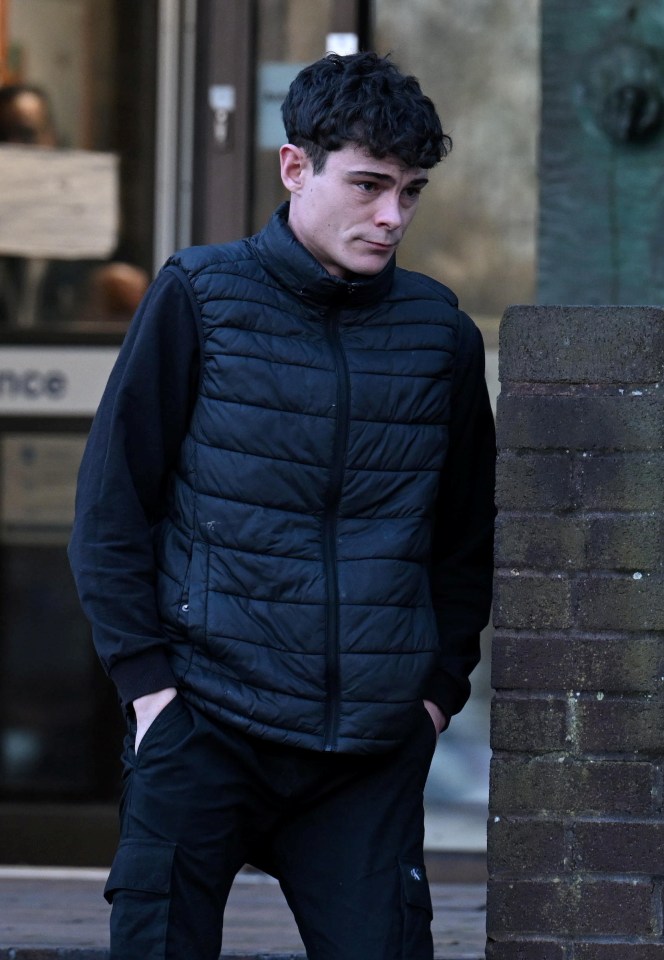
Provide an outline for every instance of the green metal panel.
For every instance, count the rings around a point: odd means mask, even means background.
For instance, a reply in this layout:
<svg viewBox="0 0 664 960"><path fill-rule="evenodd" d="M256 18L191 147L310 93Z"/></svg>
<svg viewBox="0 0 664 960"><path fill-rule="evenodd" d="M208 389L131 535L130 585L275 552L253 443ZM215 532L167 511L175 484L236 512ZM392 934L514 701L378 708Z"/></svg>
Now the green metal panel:
<svg viewBox="0 0 664 960"><path fill-rule="evenodd" d="M664 303L664 0L542 0L542 126L540 149L539 302L547 304Z"/></svg>

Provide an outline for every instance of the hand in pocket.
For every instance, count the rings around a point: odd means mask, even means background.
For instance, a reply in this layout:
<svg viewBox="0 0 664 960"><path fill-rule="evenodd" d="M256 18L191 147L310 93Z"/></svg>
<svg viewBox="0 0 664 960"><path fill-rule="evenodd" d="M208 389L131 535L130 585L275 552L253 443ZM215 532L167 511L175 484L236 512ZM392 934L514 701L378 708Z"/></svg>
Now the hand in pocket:
<svg viewBox="0 0 664 960"><path fill-rule="evenodd" d="M157 692L136 699L133 703L137 725L134 749L137 754L140 743L151 725L164 708L177 696L177 689L170 687Z"/></svg>

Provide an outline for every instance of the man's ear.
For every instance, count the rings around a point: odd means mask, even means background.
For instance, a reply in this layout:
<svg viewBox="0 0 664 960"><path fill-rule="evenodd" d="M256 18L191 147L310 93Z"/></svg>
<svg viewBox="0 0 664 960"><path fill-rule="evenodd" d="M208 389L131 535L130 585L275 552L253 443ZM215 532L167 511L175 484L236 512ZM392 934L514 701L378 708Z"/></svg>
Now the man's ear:
<svg viewBox="0 0 664 960"><path fill-rule="evenodd" d="M288 191L293 194L299 193L304 183L304 174L310 165L310 161L304 149L293 144L287 143L280 148L280 169L282 182Z"/></svg>

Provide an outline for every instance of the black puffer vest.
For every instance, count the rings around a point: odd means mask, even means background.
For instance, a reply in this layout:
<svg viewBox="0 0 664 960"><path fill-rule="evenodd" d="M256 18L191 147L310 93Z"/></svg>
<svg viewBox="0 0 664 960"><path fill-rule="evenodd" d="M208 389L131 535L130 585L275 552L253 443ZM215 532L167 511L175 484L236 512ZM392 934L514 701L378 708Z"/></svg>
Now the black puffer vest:
<svg viewBox="0 0 664 960"><path fill-rule="evenodd" d="M258 736L317 750L376 753L401 742L421 712L422 688L436 661L438 643L427 570L439 473L445 460L458 317L454 295L435 281L388 265L379 275L347 282L330 276L291 234L284 205L257 237L221 247L192 248L171 259L187 276L201 314L203 337L201 387L170 494L170 511L157 536L160 613L171 640L171 661L184 695L208 713Z"/></svg>

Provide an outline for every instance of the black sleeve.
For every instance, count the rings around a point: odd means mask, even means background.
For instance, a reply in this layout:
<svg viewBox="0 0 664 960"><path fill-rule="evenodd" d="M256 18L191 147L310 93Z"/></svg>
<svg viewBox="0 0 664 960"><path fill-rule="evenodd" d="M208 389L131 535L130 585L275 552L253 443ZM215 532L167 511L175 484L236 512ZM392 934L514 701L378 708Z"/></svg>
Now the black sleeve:
<svg viewBox="0 0 664 960"><path fill-rule="evenodd" d="M92 626L94 643L103 666L115 682L124 703L174 684L157 613L152 529L164 514L167 479L175 464L188 424L198 382L200 355L198 312L187 278L176 267L167 267L160 273L146 295L130 327L95 416L79 472L74 526L68 554L84 611Z"/></svg>
<svg viewBox="0 0 664 960"><path fill-rule="evenodd" d="M462 314L457 357L452 389L452 408L448 453L441 477L435 520L431 570L431 586L440 642L438 665L427 686L424 696L438 705L448 720L462 709L470 693L469 675L480 659L480 632L488 622L492 600L495 461L496 452L494 422L484 375L484 351L481 335L470 319Z"/></svg>

